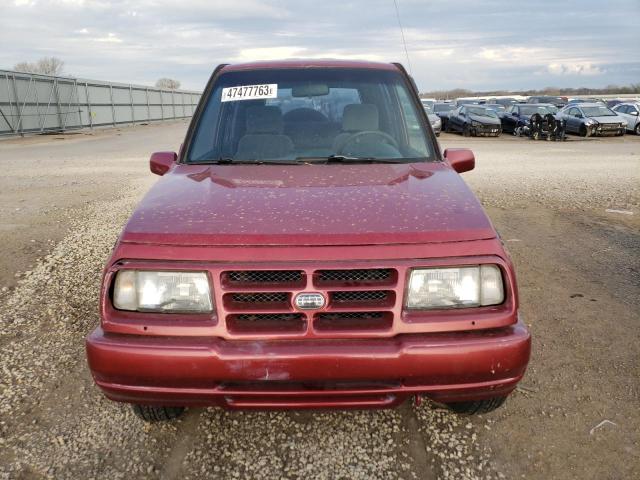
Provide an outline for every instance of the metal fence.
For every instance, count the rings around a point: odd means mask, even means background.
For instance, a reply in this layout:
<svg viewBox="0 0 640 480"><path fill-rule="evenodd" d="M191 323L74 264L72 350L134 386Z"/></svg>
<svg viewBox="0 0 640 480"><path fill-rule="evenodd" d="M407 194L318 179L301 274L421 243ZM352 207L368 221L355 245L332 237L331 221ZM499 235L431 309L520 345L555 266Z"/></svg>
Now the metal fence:
<svg viewBox="0 0 640 480"><path fill-rule="evenodd" d="M0 135L10 135L30 133L59 132L76 129L150 122L191 117L200 98L200 92L177 90L173 91L159 88L63 77L57 77L0 70Z"/></svg>

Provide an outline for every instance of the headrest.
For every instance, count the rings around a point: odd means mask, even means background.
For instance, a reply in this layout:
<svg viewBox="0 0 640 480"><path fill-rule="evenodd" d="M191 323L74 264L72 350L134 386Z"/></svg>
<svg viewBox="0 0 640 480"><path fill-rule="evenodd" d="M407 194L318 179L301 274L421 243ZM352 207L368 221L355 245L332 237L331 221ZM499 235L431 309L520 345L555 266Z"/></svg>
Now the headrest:
<svg viewBox="0 0 640 480"><path fill-rule="evenodd" d="M281 134L283 131L283 120L281 110L275 106L252 106L247 108L246 115L246 134Z"/></svg>
<svg viewBox="0 0 640 480"><path fill-rule="evenodd" d="M350 104L345 106L343 113L342 124L343 131L375 131L379 130L379 121L378 110L376 106L372 104Z"/></svg>

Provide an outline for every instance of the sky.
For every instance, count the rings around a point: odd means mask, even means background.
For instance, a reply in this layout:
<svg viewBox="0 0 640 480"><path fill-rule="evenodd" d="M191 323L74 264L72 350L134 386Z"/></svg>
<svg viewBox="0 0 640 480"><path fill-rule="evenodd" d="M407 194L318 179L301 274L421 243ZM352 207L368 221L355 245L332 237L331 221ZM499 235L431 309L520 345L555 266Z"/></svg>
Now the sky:
<svg viewBox="0 0 640 480"><path fill-rule="evenodd" d="M183 88L201 90L217 64L285 58L331 58L399 61L409 67L421 91L457 88L477 90L559 87L598 87L640 83L640 0L543 0L523 2L496 0L397 0L410 60L405 55L393 0L179 0L0 0L0 69L11 69L16 63L53 55L65 61L65 73L76 77L148 85L165 76L180 80Z"/></svg>

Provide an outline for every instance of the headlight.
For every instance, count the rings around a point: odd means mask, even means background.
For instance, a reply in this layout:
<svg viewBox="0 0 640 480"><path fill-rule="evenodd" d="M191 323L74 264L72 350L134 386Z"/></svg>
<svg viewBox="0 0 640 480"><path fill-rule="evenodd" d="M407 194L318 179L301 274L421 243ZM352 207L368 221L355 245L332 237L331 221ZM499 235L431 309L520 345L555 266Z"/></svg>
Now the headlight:
<svg viewBox="0 0 640 480"><path fill-rule="evenodd" d="M415 269L411 271L406 299L406 307L412 309L462 308L484 306L501 304L504 300L503 280L500 268L496 265L483 265L453 268L441 268Z"/></svg>
<svg viewBox="0 0 640 480"><path fill-rule="evenodd" d="M432 121L431 123L433 127L436 127L441 125L441 120L439 119Z"/></svg>
<svg viewBox="0 0 640 480"><path fill-rule="evenodd" d="M212 312L212 306L209 281L206 272L149 271L133 270L122 270L117 273L114 287L113 298L114 307L121 310L138 311L175 312Z"/></svg>

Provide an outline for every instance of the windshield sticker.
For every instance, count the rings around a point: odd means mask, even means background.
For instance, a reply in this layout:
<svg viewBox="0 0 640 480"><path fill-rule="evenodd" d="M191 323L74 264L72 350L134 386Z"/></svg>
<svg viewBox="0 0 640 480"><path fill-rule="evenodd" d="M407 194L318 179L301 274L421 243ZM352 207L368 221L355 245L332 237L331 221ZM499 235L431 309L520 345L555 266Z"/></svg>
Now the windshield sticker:
<svg viewBox="0 0 640 480"><path fill-rule="evenodd" d="M223 88L222 91L221 102L248 100L277 98L277 92L278 88L277 84L263 84L261 85L249 85Z"/></svg>

